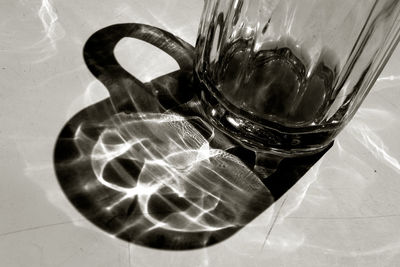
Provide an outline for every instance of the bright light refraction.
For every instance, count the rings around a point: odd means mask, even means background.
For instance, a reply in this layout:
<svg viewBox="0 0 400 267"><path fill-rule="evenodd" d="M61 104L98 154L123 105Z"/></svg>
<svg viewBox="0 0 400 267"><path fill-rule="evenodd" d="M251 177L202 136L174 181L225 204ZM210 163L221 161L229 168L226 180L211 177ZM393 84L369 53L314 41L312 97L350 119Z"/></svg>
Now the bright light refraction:
<svg viewBox="0 0 400 267"><path fill-rule="evenodd" d="M188 119L174 114L117 114L101 125L102 131L95 143L90 154L91 165L98 182L106 187L119 193L121 197L103 209L111 211L126 201L136 201L145 220L149 221L152 225L151 229L159 227L165 230L188 232L214 231L243 225L247 221L244 217L246 204L253 200L254 192L267 190L256 175L249 169L236 157L222 150L210 148L209 143L188 121ZM76 133L75 140L81 151L85 150L85 146L90 138L84 132L85 125L81 125ZM138 174L133 174L117 161L128 161L137 165L140 170ZM86 184L86 189L96 190L97 186ZM116 180L116 176L120 177L121 181ZM109 171L111 165L113 172Z"/></svg>

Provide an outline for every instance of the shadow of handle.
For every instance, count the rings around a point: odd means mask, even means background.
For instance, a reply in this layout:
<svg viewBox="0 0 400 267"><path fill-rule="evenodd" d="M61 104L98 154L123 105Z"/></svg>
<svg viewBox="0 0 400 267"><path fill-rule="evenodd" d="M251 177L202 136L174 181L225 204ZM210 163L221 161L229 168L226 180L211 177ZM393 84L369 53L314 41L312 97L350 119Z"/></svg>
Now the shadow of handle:
<svg viewBox="0 0 400 267"><path fill-rule="evenodd" d="M183 40L161 29L148 25L131 23L113 25L102 29L93 34L85 44L83 52L85 61L89 69L98 80L103 83L109 92L112 103L116 112L122 112L127 110L145 112L159 112L159 106L154 99L154 95L148 87L121 67L114 55L114 50L118 42L125 37L135 38L146 42L162 50L175 59L182 71L192 71L193 65L194 48Z"/></svg>

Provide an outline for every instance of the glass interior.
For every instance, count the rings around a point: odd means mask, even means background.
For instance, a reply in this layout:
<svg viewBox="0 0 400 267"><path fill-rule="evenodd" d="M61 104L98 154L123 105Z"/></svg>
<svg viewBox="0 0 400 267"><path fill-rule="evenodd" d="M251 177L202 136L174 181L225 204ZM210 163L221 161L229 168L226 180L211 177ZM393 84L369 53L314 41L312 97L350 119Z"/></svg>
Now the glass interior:
<svg viewBox="0 0 400 267"><path fill-rule="evenodd" d="M207 0L204 7L196 49L196 72L221 107L239 116L242 124L243 119L273 128L282 127L283 131L317 131L323 128L337 129L342 126L352 117L376 79L398 41L400 0L334 0L233 0L227 1Z"/></svg>

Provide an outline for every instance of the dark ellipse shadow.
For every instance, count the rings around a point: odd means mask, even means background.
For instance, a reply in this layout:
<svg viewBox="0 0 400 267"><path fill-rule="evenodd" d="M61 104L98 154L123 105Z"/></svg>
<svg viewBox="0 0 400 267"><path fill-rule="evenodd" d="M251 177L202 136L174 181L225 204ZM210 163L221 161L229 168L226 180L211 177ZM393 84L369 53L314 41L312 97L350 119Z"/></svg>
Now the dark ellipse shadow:
<svg viewBox="0 0 400 267"><path fill-rule="evenodd" d="M316 154L295 158L278 159L262 156L242 146L209 125L203 116L192 74L193 47L172 34L148 25L130 23L113 25L100 30L91 36L84 47L84 59L89 69L97 79L103 83L110 93L110 97L84 109L68 121L57 139L54 155L55 170L62 189L67 197L82 215L106 232L129 242L153 248L176 250L201 248L223 241L245 226L269 207L295 184L324 154L329 148ZM114 47L124 36L140 39L166 52L178 62L180 70L157 78L145 84L123 69L114 57Z"/></svg>

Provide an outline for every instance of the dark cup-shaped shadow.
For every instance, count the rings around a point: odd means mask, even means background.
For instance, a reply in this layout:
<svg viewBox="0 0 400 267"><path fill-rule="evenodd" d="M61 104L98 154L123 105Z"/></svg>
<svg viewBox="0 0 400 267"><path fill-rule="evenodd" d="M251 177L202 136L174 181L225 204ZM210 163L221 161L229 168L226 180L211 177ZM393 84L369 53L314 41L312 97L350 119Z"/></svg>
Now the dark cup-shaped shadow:
<svg viewBox="0 0 400 267"><path fill-rule="evenodd" d="M57 139L54 156L55 168L60 185L70 201L86 218L105 231L129 242L153 248L180 250L205 247L225 240L250 222L270 206L299 180L329 148L317 154L296 158L278 159L258 154L242 146L207 123L203 116L202 109L197 97L197 87L193 84L192 69L193 47L165 31L143 24L119 24L102 29L89 38L84 49L84 57L89 70L109 89L110 97L86 108L69 120ZM113 51L117 43L124 37L129 37L141 39L163 50L177 61L181 69L144 84L122 68L115 59Z"/></svg>

